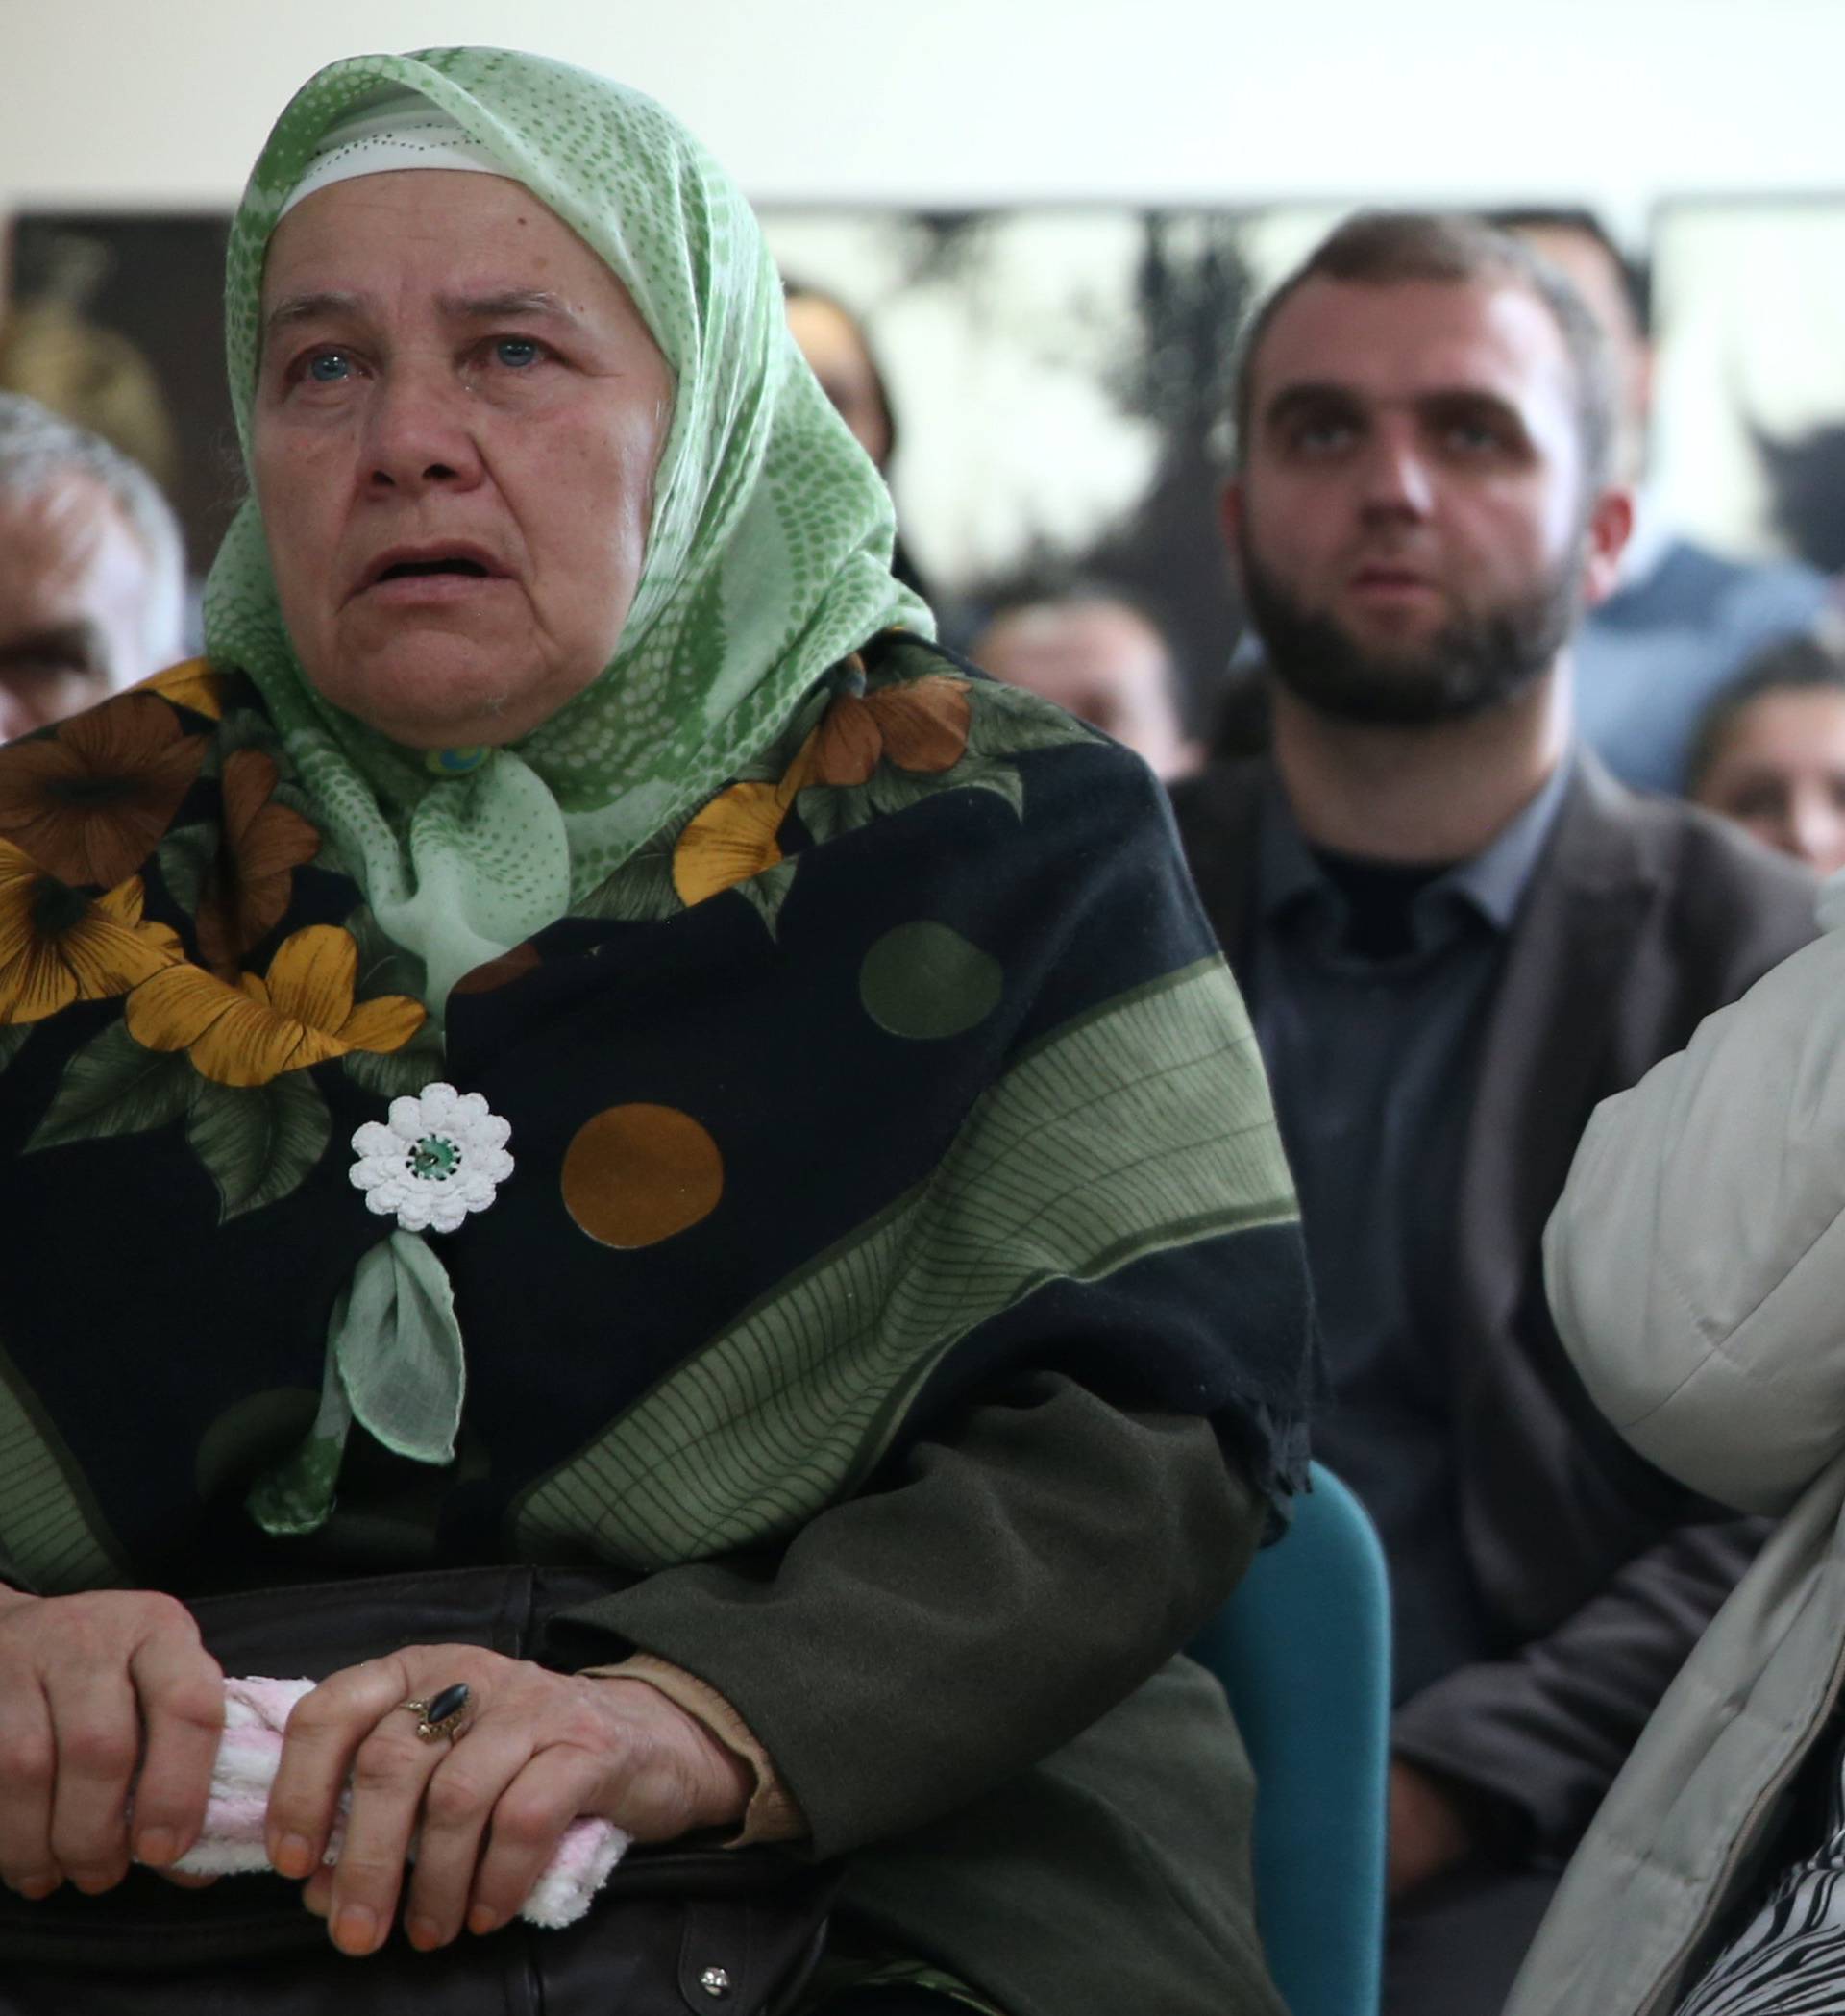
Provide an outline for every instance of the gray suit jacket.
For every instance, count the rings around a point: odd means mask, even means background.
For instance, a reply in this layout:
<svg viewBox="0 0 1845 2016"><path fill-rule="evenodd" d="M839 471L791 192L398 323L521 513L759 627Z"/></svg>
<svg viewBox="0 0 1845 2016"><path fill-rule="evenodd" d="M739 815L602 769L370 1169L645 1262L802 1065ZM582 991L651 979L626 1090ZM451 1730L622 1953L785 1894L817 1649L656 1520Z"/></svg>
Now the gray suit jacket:
<svg viewBox="0 0 1845 2016"><path fill-rule="evenodd" d="M1567 1856L1665 1686L1759 1543L1761 1530L1694 1497L1633 1453L1591 1407L1553 1331L1542 1289L1540 1237L1592 1108L1686 1043L1695 1025L1813 935L1811 877L1690 807L1628 791L1585 751L1517 921L1490 1009L1460 1184L1451 1349L1458 1488L1464 1544L1501 1644L1494 1659L1452 1671L1400 1708L1393 1735L1396 1752L1487 1793L1509 1818L1513 1852L1548 1861ZM1247 954L1259 803L1267 765L1261 760L1217 767L1174 791L1175 812L1205 906L1233 968Z"/></svg>

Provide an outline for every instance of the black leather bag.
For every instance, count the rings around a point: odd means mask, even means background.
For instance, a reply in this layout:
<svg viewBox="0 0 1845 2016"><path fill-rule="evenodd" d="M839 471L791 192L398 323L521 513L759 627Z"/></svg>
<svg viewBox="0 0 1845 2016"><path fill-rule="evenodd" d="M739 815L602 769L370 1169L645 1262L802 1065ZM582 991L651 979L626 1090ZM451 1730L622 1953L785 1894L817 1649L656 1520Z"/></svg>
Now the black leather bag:
<svg viewBox="0 0 1845 2016"><path fill-rule="evenodd" d="M485 1938L463 1937L436 1954L416 1953L396 1931L381 1951L359 1961L336 1953L292 1883L267 1875L233 1876L205 1890L184 1890L140 1869L101 1898L64 1889L35 1905L0 1889L0 2016L784 2016L821 1955L836 1874L770 1850L676 1847L631 1851L617 1867L585 1919L560 1931L515 1923ZM415 1643L469 1643L547 1663L547 1637L557 1614L611 1586L592 1575L516 1567L448 1570L210 1597L190 1603L208 1648L229 1673L316 1677Z"/></svg>

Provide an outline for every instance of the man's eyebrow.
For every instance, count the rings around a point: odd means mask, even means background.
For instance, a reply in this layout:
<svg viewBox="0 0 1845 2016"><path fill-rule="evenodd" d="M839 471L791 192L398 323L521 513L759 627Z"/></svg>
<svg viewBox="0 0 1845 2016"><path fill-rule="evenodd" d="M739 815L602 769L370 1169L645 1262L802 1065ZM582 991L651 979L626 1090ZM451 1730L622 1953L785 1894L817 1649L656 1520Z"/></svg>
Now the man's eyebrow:
<svg viewBox="0 0 1845 2016"><path fill-rule="evenodd" d="M92 622L81 621L12 634L0 640L0 676L11 668L55 665L99 674L105 669L104 638L100 627Z"/></svg>
<svg viewBox="0 0 1845 2016"><path fill-rule="evenodd" d="M1522 419L1514 404L1499 393L1477 386L1437 387L1416 396L1415 405L1426 412L1448 413L1460 411L1482 411L1493 413L1523 425Z"/></svg>
<svg viewBox="0 0 1845 2016"><path fill-rule="evenodd" d="M1359 395L1351 387L1332 381L1309 381L1287 385L1272 397L1265 406L1262 416L1265 423L1283 421L1299 410L1329 406L1355 407L1361 403Z"/></svg>

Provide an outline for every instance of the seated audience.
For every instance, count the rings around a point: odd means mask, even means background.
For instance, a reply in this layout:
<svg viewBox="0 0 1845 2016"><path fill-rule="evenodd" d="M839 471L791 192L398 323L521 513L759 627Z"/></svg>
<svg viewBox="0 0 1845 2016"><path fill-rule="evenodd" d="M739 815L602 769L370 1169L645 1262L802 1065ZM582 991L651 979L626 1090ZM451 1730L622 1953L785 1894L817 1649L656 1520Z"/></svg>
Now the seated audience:
<svg viewBox="0 0 1845 2016"><path fill-rule="evenodd" d="M1180 678L1170 643L1154 619L1134 602L1104 586L1079 586L1066 591L1018 597L997 606L970 647L969 654L984 671L1050 701L1138 752L1162 779L1169 780L1196 770L1201 752L1186 732Z"/></svg>
<svg viewBox="0 0 1845 2016"><path fill-rule="evenodd" d="M1753 564L1717 553L1679 533L1666 522L1644 485L1654 378L1650 286L1646 270L1628 258L1592 213L1572 209L1495 211L1490 221L1517 234L1567 278L1601 324L1613 353L1618 421L1616 472L1637 490L1636 521L1611 594L1586 615L1575 643L1578 732L1615 775L1628 784L1678 793L1685 789L1685 764L1698 714L1761 648L1808 628L1828 602L1828 583L1805 566Z"/></svg>
<svg viewBox="0 0 1845 2016"><path fill-rule="evenodd" d="M1845 1281L1845 921L1830 889L1821 915L1833 928L1697 1030L1685 1047L1593 1116L1546 1238L1548 1275L1558 1328L1594 1400L1642 1458L1699 1492L1781 1522L1660 1702L1571 1864L1517 1983L1507 2016L1825 2016L1845 2006L1845 1725L1839 1691L1845 1661L1845 1394L1840 1366Z"/></svg>
<svg viewBox="0 0 1845 2016"><path fill-rule="evenodd" d="M1789 641L1763 653L1708 707L1693 741L1686 788L1691 800L1736 822L1767 845L1805 862L1823 876L1845 867L1845 652L1838 643L1817 635Z"/></svg>
<svg viewBox="0 0 1845 2016"><path fill-rule="evenodd" d="M22 395L0 393L0 742L64 718L171 662L180 650L184 590L183 543L171 507L150 477L117 449Z"/></svg>
<svg viewBox="0 0 1845 2016"><path fill-rule="evenodd" d="M1173 800L1206 908L1249 999L1299 1192L1334 1396L1315 1441L1377 1519L1393 1574L1396 1644L1387 2007L1398 2016L1494 2016L1562 1864L1681 1660L1743 1567L1756 1536L1665 1484L1599 1421L1562 1362L1543 1308L1538 1239L1588 1114L1810 933L1810 879L1695 811L1629 793L1569 733L1569 643L1584 605L1613 588L1632 509L1613 469L1614 410L1604 337L1573 290L1523 244L1468 219L1374 214L1345 223L1286 282L1254 320L1236 373L1237 462L1225 494L1225 524L1271 674L1272 748L1178 785Z"/></svg>

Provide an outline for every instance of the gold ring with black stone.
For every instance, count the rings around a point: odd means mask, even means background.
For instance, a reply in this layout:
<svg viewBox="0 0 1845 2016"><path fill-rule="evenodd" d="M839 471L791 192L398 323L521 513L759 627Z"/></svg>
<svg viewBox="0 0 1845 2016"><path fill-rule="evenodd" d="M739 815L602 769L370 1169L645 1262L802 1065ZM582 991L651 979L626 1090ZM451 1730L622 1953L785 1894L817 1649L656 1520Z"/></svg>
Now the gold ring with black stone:
<svg viewBox="0 0 1845 2016"><path fill-rule="evenodd" d="M418 1716L417 1735L428 1742L455 1738L471 1697L467 1684L458 1683L442 1689L430 1699L412 1698L400 1703L399 1707Z"/></svg>

